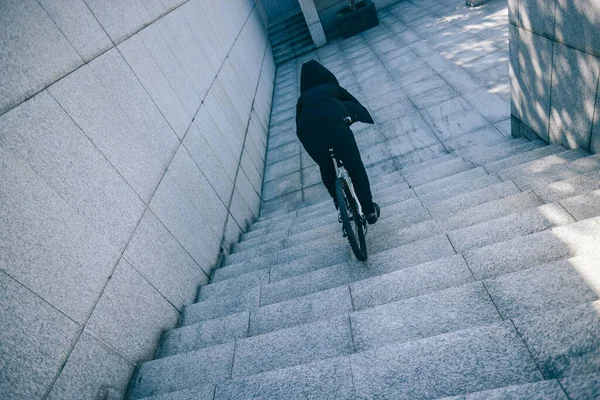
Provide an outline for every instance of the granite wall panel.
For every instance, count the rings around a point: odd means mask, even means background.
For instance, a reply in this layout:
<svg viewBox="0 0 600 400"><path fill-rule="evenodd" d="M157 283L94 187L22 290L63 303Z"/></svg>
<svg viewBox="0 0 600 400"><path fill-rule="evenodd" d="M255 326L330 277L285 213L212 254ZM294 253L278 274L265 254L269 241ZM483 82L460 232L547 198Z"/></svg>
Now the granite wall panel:
<svg viewBox="0 0 600 400"><path fill-rule="evenodd" d="M11 0L0 3L0 81L0 216L0 318L8 323L0 327L0 355L7 363L0 381L1 398L122 398L135 364L151 357L161 330L174 326L183 307L194 300L198 285L204 284L219 261L222 248L226 252L258 214L259 209L275 69L267 35L266 11L253 0L75 0Z"/></svg>

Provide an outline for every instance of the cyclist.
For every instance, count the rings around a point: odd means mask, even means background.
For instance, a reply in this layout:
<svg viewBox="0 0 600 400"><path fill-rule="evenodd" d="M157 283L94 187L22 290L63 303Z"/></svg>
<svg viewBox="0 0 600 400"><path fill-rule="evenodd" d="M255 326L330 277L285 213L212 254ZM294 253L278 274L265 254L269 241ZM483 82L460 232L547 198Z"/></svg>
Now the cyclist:
<svg viewBox="0 0 600 400"><path fill-rule="evenodd" d="M296 108L296 121L297 135L308 154L319 166L323 183L333 199L337 210L335 190L336 175L334 165L327 149L332 148L343 163L347 170L353 183L355 191L368 223L374 225L380 214L380 207L372 201L372 195L368 177L357 146L353 133L348 126L357 121L373 124L373 119L365 107L354 97L340 85L334 74L315 60L310 60L302 65L300 87L300 95Z"/></svg>

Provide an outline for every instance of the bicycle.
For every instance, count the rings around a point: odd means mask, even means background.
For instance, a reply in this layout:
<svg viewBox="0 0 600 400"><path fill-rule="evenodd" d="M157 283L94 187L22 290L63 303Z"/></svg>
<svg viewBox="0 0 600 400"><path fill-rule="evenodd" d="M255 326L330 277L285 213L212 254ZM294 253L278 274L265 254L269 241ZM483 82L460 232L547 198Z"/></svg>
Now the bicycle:
<svg viewBox="0 0 600 400"><path fill-rule="evenodd" d="M339 219L342 224L342 229L343 237L347 237L351 248L356 257L360 261L366 261L367 257L367 249L365 237L367 232L367 224L365 215L355 193L350 177L341 160L335 155L334 150L330 147L329 152L334 162L337 177L335 183L336 198L339 212Z"/></svg>

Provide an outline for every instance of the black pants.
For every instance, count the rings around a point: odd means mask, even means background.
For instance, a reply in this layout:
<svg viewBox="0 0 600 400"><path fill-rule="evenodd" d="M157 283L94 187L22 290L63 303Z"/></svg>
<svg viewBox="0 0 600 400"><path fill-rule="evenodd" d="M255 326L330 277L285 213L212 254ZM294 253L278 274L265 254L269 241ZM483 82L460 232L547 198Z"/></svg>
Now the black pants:
<svg viewBox="0 0 600 400"><path fill-rule="evenodd" d="M335 153L343 163L351 178L358 199L365 213L373 212L372 195L368 177L357 146L353 133L343 120L329 122L302 132L299 138L308 154L319 165L323 183L335 202L335 184L336 176L333 161L329 155L328 149L333 148Z"/></svg>

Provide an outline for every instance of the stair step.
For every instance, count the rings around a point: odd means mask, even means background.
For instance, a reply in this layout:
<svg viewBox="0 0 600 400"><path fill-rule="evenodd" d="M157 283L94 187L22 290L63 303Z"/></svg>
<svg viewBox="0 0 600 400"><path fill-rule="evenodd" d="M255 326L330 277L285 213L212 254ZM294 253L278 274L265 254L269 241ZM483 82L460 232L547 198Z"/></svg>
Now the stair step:
<svg viewBox="0 0 600 400"><path fill-rule="evenodd" d="M444 162L419 171L404 175L406 180L411 187L422 185L427 183L445 178L474 168L473 164L469 162L465 162L462 158L455 158L455 159Z"/></svg>
<svg viewBox="0 0 600 400"><path fill-rule="evenodd" d="M463 254L476 279L485 279L565 258L580 256L587 256L596 254L600 244L600 224L597 219L592 218L522 237L472 250Z"/></svg>
<svg viewBox="0 0 600 400"><path fill-rule="evenodd" d="M406 342L469 328L501 322L502 320L482 283L476 282L464 286L451 288L426 295L386 304L370 309L350 314L354 343L357 351L373 350L390 344Z"/></svg>
<svg viewBox="0 0 600 400"><path fill-rule="evenodd" d="M458 158L452 154L445 154L441 156L418 164L405 167L401 169L403 175L409 174L420 171L447 161L449 161Z"/></svg>
<svg viewBox="0 0 600 400"><path fill-rule="evenodd" d="M488 163L503 159L505 157L529 151L546 146L545 142L539 141L530 141L526 139L516 139L513 141L503 142L491 147L485 149L485 151L478 147L461 153L461 157L474 163L482 165Z"/></svg>
<svg viewBox="0 0 600 400"><path fill-rule="evenodd" d="M600 190L599 190L582 195L571 197L560 201L560 203L576 220L580 220L594 217L595 216L600 216Z"/></svg>
<svg viewBox="0 0 600 400"><path fill-rule="evenodd" d="M600 186L600 170L590 172L573 178L551 183L543 187L536 187L533 191L545 202L557 202L567 198L584 194L588 192L596 191Z"/></svg>
<svg viewBox="0 0 600 400"><path fill-rule="evenodd" d="M183 353L172 356L146 362L141 365L134 379L135 384L131 394L132 398L139 398L191 388L204 384L224 381L231 377L231 371L233 366L235 342L211 347L192 352Z"/></svg>
<svg viewBox="0 0 600 400"><path fill-rule="evenodd" d="M206 321L249 310L258 307L260 303L260 288L256 287L247 294L240 296L217 296L203 301L188 305L185 307L180 320L180 326L185 326L195 324Z"/></svg>
<svg viewBox="0 0 600 400"><path fill-rule="evenodd" d="M588 256L583 256L560 260L524 270L504 275L484 282L495 304L503 318L508 319L540 314L550 310L573 307L579 304L598 300L600 293L600 254Z"/></svg>
<svg viewBox="0 0 600 400"><path fill-rule="evenodd" d="M249 318L249 312L245 311L228 315L220 318L209 320L196 324L186 326L171 330L164 334L156 356L158 358L166 357L180 353L189 352L230 342L246 337L248 332Z"/></svg>
<svg viewBox="0 0 600 400"><path fill-rule="evenodd" d="M559 165L565 165L572 161L589 156L589 153L581 149L570 150L548 156L509 168L497 173L502 179L507 180L525 175L535 174L548 171Z"/></svg>
<svg viewBox="0 0 600 400"><path fill-rule="evenodd" d="M565 148L561 145L553 144L547 146L509 157L490 163L485 163L486 170L491 171L498 171L534 160L553 154L559 153L565 151Z"/></svg>
<svg viewBox="0 0 600 400"><path fill-rule="evenodd" d="M600 354L600 300L570 308L556 310L543 314L512 319L523 341L531 353L544 376L549 379L562 378L582 374L597 373Z"/></svg>
<svg viewBox="0 0 600 400"><path fill-rule="evenodd" d="M566 211L563 207L556 203L543 205L535 208L531 208L519 213L507 215L503 217L462 228L447 233L450 240L457 252L462 252L496 243L503 242L519 237L521 237L546 230L553 227L565 225L576 221Z"/></svg>
<svg viewBox="0 0 600 400"><path fill-rule="evenodd" d="M520 385L509 386L490 390L469 393L465 396L447 397L438 400L462 400L466 399L473 400L502 399L541 399L568 400L561 386L557 380L547 380Z"/></svg>
<svg viewBox="0 0 600 400"><path fill-rule="evenodd" d="M457 213L465 209L477 206L481 204L516 194L520 193L520 190L516 187L512 181L506 181L477 190L453 197L449 199L433 204L427 206L430 213L437 221L443 221L452 217Z"/></svg>
<svg viewBox="0 0 600 400"><path fill-rule="evenodd" d="M514 195L505 197L456 212L448 218L443 221L439 221L441 227L445 230L450 231L466 227L500 217L513 213L517 213L524 210L542 205L542 203L536 195L532 191L521 192Z"/></svg>
<svg viewBox="0 0 600 400"><path fill-rule="evenodd" d="M425 183L414 187L415 192L419 195L444 189L451 187L489 175L483 167L477 167L445 177L444 178Z"/></svg>
<svg viewBox="0 0 600 400"><path fill-rule="evenodd" d="M199 293L199 301L205 300L211 297L223 296L229 294L237 294L235 295L245 294L251 291L256 287L269 283L269 271L263 269L254 272L230 278L230 279L218 281L201 287Z"/></svg>
<svg viewBox="0 0 600 400"><path fill-rule="evenodd" d="M261 307L255 310L251 313L250 320L249 335L258 335L277 330L313 322L321 319L335 316L344 315L352 311L352 302L348 285L338 287L297 298Z"/></svg>
<svg viewBox="0 0 600 400"><path fill-rule="evenodd" d="M419 197L427 206L450 199L457 196L477 190L482 189L495 184L501 183L501 180L495 175L486 174L486 175L466 181L464 181L453 186L443 188L439 190L435 190L428 193L421 193Z"/></svg>
<svg viewBox="0 0 600 400"><path fill-rule="evenodd" d="M236 341L236 349L233 369L231 373L233 378L237 378L283 368L353 353L354 349L348 316L339 316L309 324L298 326Z"/></svg>
<svg viewBox="0 0 600 400"><path fill-rule="evenodd" d="M309 273L279 281L262 288L261 299L261 305L267 305L328 289L389 272L399 269L408 267L452 255L454 251L445 235L440 235L375 254L369 258L368 262L354 265L342 264L322 269Z"/></svg>
<svg viewBox="0 0 600 400"><path fill-rule="evenodd" d="M462 394L467 387L471 392L538 381L543 378L511 323L505 322L497 324L463 330L415 341L387 346L350 356L356 398L390 398L405 399L432 398ZM450 364L453 370L448 370Z"/></svg>

